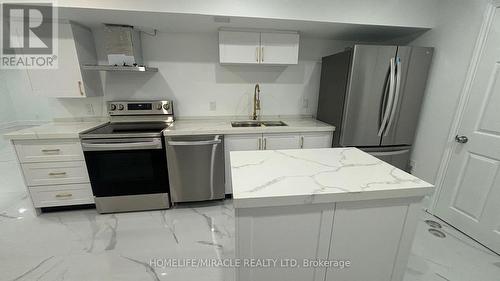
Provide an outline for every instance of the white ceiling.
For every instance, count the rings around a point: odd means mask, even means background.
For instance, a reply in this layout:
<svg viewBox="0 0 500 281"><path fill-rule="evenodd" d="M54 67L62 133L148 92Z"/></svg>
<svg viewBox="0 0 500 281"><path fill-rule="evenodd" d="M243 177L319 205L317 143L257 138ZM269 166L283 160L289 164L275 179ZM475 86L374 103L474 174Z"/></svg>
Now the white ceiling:
<svg viewBox="0 0 500 281"><path fill-rule="evenodd" d="M125 24L134 26L144 31L151 31L156 28L159 32L215 32L220 28L242 28L286 30L299 31L302 37L333 39L338 40L368 42L382 42L397 38L415 36L424 32L429 29L391 26L362 25L356 24L287 20L256 18L230 17L230 23L215 22L214 16L202 15L146 12L115 10L107 10L72 8L59 8L59 18L75 21L92 28L100 27L104 23Z"/></svg>

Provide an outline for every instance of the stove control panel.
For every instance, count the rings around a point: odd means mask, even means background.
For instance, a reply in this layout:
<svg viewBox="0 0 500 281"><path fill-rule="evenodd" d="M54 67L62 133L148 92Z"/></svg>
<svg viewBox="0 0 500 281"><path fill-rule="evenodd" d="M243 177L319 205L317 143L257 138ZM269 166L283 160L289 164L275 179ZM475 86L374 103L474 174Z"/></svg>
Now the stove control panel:
<svg viewBox="0 0 500 281"><path fill-rule="evenodd" d="M173 115L173 106L172 101L166 100L161 101L112 101L108 102L107 106L109 115L113 116L124 115Z"/></svg>

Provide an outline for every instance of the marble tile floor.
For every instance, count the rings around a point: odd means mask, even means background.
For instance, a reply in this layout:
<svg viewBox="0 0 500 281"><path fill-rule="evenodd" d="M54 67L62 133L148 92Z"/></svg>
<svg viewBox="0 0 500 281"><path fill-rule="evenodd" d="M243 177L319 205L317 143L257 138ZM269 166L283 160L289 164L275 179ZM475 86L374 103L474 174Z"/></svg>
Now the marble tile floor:
<svg viewBox="0 0 500 281"><path fill-rule="evenodd" d="M208 203L184 205L169 210L99 215L94 209L53 212L35 216L25 192L23 182L11 150L3 148L0 152L0 280L234 280L232 270L219 267L211 268L183 268L151 267L150 259L181 258L234 258L234 210L230 200ZM445 238L439 238L430 234L425 219L439 220L422 211L422 219L419 225L404 281L440 281L444 280L461 281L500 281L500 258L474 241L442 222Z"/></svg>

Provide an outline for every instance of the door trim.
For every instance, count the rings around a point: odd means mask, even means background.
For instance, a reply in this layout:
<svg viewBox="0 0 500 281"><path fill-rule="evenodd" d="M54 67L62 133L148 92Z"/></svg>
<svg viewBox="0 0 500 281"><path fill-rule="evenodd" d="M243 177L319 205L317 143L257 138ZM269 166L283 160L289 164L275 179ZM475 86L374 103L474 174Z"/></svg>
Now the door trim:
<svg viewBox="0 0 500 281"><path fill-rule="evenodd" d="M457 144L454 139L460 128L464 116L464 112L470 98L472 84L476 75L479 63L484 51L488 37L488 34L492 24L496 10L496 9L500 9L500 0L492 0L487 6L483 15L483 21L480 28L479 33L475 43L472 56L464 85L462 88L459 101L449 133L446 144L436 178L435 184L436 188L435 192L432 198L431 204L428 210L430 213L434 214L442 191L442 188L451 159L453 155L452 153Z"/></svg>

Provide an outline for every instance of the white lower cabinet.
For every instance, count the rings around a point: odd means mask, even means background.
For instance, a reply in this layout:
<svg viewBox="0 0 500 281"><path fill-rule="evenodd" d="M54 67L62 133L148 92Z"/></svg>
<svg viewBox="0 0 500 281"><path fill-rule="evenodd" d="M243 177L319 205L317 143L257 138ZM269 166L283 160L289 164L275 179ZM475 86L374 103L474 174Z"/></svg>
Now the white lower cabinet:
<svg viewBox="0 0 500 281"><path fill-rule="evenodd" d="M392 281L402 281L410 252L418 220L421 198L398 198L392 199L329 203L321 204L305 204L269 207L235 208L236 246L236 258L249 259L276 259L278 264L270 267L240 267L236 269L236 281L278 280L301 281L345 281L349 280ZM330 266L313 267L311 261L330 260ZM298 266L287 263L287 259L296 261Z"/></svg>
<svg viewBox="0 0 500 281"><path fill-rule="evenodd" d="M39 213L41 208L45 207L64 206L94 203L93 195L80 141L79 139L61 139L37 140L15 140L14 145L23 174L27 189L37 213Z"/></svg>
<svg viewBox="0 0 500 281"><path fill-rule="evenodd" d="M301 148L307 149L316 148L327 148L332 147L332 140L333 136L332 132L316 132L314 133L305 133L301 134Z"/></svg>
<svg viewBox="0 0 500 281"><path fill-rule="evenodd" d="M60 185L44 186L34 187L30 188L30 194L33 201L33 205L37 208L67 205L92 204L94 203L93 194L91 188L90 183L84 183L82 184Z"/></svg>
<svg viewBox="0 0 500 281"><path fill-rule="evenodd" d="M230 159L230 151L245 151L260 150L262 146L262 134L246 134L242 135L226 135L224 139L225 166L225 194L232 194L231 178Z"/></svg>
<svg viewBox="0 0 500 281"><path fill-rule="evenodd" d="M226 194L231 194L232 190L230 166L230 151L273 150L289 149L312 148L328 148L332 146L333 131L327 131L327 132L287 133L275 133L251 134L225 135L224 139L225 161L225 190Z"/></svg>
<svg viewBox="0 0 500 281"><path fill-rule="evenodd" d="M295 133L277 133L275 134L263 134L263 150L270 150L291 149L300 149L300 135Z"/></svg>
<svg viewBox="0 0 500 281"><path fill-rule="evenodd" d="M21 164L24 175L28 186L49 185L89 182L88 172L84 161L74 161L72 162L59 162L37 163L27 163Z"/></svg>
<svg viewBox="0 0 500 281"><path fill-rule="evenodd" d="M236 254L239 259L260 259L265 260L269 259L278 260L277 264L269 267L239 267L236 271L236 281L283 280L318 281L324 279L326 268L303 267L302 263L304 259L314 260L319 259L324 260L328 259L328 255L335 204L320 204L296 206L265 207L253 208L235 209L236 219ZM287 260L300 262L296 268L293 264L286 264Z"/></svg>
<svg viewBox="0 0 500 281"><path fill-rule="evenodd" d="M409 235L413 235L413 229L404 228L407 221L407 213L412 203L396 200L348 202L341 202L336 204L335 214L330 249L330 259L337 260L345 260L350 262L350 266L343 269L333 268L327 268L326 281L348 280L397 281L403 280L392 275L394 271L401 270L398 266L398 259L403 259L410 250L411 242L404 244L399 244L403 237Z"/></svg>

